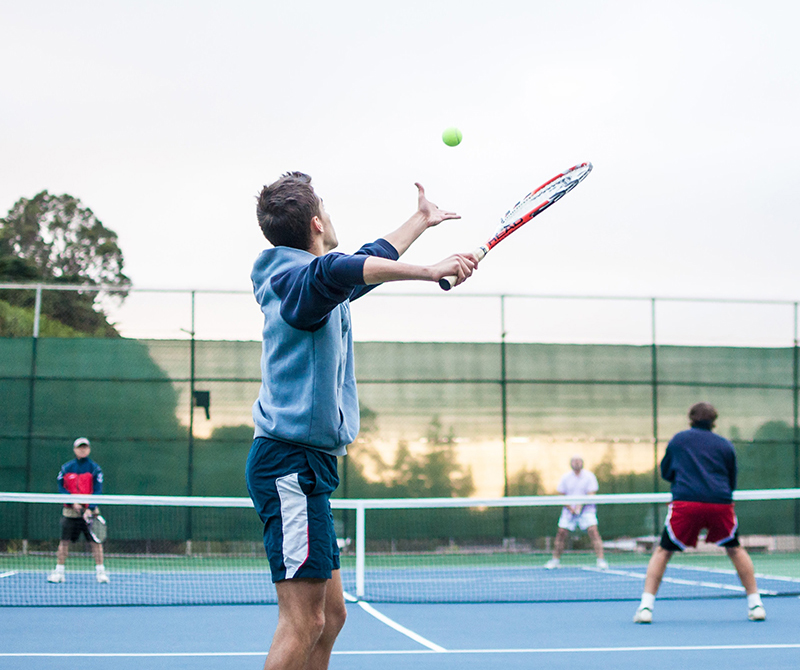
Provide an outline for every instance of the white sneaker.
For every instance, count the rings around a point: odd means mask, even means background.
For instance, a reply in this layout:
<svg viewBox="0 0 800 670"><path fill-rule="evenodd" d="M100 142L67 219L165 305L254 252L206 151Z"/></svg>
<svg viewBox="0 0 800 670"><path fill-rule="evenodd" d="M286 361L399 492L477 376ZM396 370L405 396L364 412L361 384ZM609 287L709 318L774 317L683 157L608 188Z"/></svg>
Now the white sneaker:
<svg viewBox="0 0 800 670"><path fill-rule="evenodd" d="M598 559L596 565L597 568L601 570L607 570L609 567L608 562L603 559Z"/></svg>
<svg viewBox="0 0 800 670"><path fill-rule="evenodd" d="M96 573L96 579L98 583L109 583L109 577L107 573L105 572L100 572Z"/></svg>
<svg viewBox="0 0 800 670"><path fill-rule="evenodd" d="M749 620L754 621L764 621L766 618L766 614L763 605L757 605L749 609L748 614Z"/></svg>
<svg viewBox="0 0 800 670"><path fill-rule="evenodd" d="M544 567L549 570L557 568L560 564L560 560L555 558L553 558L546 563Z"/></svg>
<svg viewBox="0 0 800 670"><path fill-rule="evenodd" d="M47 581L53 583L61 583L65 582L65 573L60 571L54 571L47 576Z"/></svg>
<svg viewBox="0 0 800 670"><path fill-rule="evenodd" d="M633 619L634 623L648 624L652 623L652 610L648 608L643 607L639 607L636 612Z"/></svg>

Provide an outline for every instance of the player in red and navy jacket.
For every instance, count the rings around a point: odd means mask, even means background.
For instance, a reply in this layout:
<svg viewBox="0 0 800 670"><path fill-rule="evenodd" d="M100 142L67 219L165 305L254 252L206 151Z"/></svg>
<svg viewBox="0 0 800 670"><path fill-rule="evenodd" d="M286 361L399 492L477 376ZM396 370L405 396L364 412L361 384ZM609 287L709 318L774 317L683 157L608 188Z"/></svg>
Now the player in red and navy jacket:
<svg viewBox="0 0 800 670"><path fill-rule="evenodd" d="M88 457L88 451L84 457L83 452L77 452L76 458L62 465L58 478L59 492L69 494L101 494L103 485L103 473L99 465ZM89 441L85 438L79 438L74 446L75 450L81 448L90 449ZM95 510L96 505L88 505L89 509Z"/></svg>
<svg viewBox="0 0 800 670"><path fill-rule="evenodd" d="M696 403L689 411L690 429L677 433L668 444L661 466L662 477L671 483L672 498L660 543L656 548L649 562L641 603L634 617L634 623L651 623L655 597L668 563L674 552L696 546L700 530L707 529L706 541L725 548L747 594L749 620L764 621L765 612L757 587L752 560L738 541L738 521L734 511L733 494L737 480L737 466L734 446L730 441L712 432L717 415L715 408L708 403Z"/></svg>
<svg viewBox="0 0 800 670"><path fill-rule="evenodd" d="M96 565L96 580L101 583L109 583L109 578L105 570L102 545L94 541L90 533L87 521L98 512L97 505L76 503L63 505L61 524L61 539L58 546L56 569L47 577L50 583L61 583L65 581L65 566L70 543L78 540L82 534L90 544ZM101 494L103 487L103 473L99 465L89 458L91 446L87 438L81 437L74 441L73 448L76 458L62 465L58 477L59 492L66 494Z"/></svg>

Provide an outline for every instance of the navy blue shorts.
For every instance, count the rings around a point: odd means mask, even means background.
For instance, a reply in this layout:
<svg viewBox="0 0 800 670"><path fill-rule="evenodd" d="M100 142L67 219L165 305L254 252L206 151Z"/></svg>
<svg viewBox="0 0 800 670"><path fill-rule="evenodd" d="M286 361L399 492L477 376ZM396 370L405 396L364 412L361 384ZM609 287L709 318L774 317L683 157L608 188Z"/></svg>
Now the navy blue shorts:
<svg viewBox="0 0 800 670"><path fill-rule="evenodd" d="M93 538L92 538L87 524L83 517L79 517L75 518L62 516L61 521L61 540L75 542L79 539L83 533L87 541L95 543Z"/></svg>
<svg viewBox="0 0 800 670"><path fill-rule="evenodd" d="M329 499L339 482L336 457L326 453L267 438L257 437L251 447L246 464L246 478L249 494L264 525L264 544L271 570L273 582L295 578L331 579L332 571L340 568L339 553Z"/></svg>

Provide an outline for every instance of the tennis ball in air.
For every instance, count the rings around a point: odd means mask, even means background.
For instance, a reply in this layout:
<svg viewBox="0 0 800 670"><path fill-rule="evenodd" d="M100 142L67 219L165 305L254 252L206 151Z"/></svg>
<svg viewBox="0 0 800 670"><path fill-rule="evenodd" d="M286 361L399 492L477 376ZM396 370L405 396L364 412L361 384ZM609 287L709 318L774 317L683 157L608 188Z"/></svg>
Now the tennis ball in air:
<svg viewBox="0 0 800 670"><path fill-rule="evenodd" d="M448 146L452 147L456 146L461 142L462 138L462 134L460 130L454 127L451 127L444 130L442 134L442 139L444 143Z"/></svg>

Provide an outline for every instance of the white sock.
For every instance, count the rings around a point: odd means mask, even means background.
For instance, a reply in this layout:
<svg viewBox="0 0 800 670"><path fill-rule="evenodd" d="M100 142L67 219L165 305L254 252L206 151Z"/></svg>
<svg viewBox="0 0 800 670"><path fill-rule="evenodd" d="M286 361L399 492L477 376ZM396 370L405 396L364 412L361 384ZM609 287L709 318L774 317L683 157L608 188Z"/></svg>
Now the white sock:
<svg viewBox="0 0 800 670"><path fill-rule="evenodd" d="M65 571L65 565L57 564L55 570L56 573L64 573Z"/></svg>
<svg viewBox="0 0 800 670"><path fill-rule="evenodd" d="M105 569L103 564L98 564L100 565L96 565L96 571L97 573L101 573L105 572Z"/></svg>
<svg viewBox="0 0 800 670"><path fill-rule="evenodd" d="M644 592L641 599L640 608L646 608L652 611L654 607L655 595L650 593Z"/></svg>
<svg viewBox="0 0 800 670"><path fill-rule="evenodd" d="M748 609L752 609L754 607L759 606L763 606L759 593L747 594L747 599Z"/></svg>

